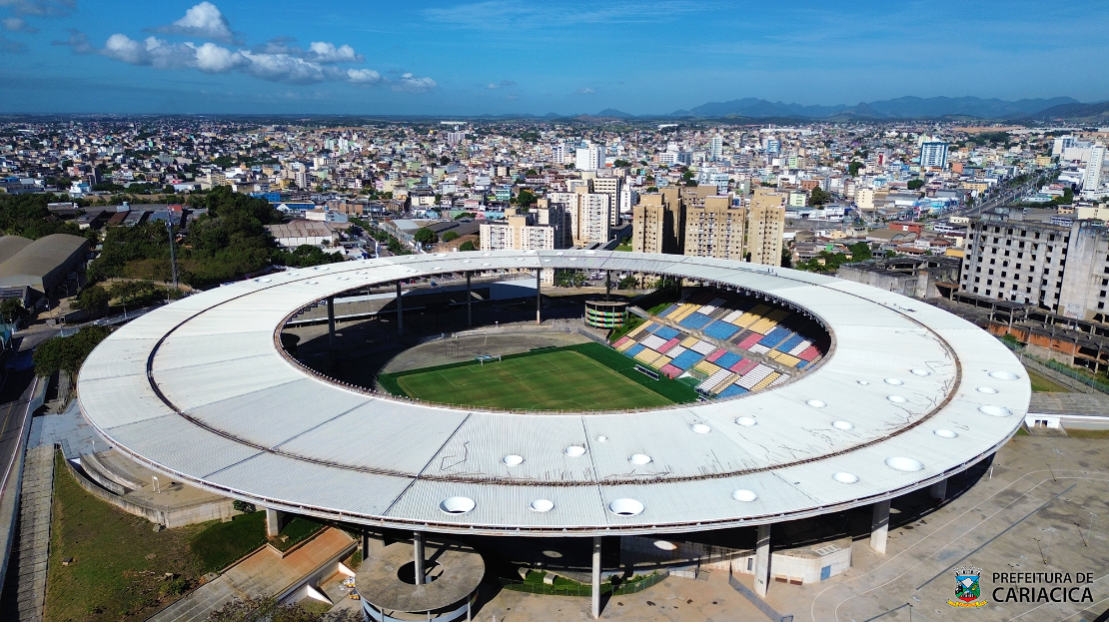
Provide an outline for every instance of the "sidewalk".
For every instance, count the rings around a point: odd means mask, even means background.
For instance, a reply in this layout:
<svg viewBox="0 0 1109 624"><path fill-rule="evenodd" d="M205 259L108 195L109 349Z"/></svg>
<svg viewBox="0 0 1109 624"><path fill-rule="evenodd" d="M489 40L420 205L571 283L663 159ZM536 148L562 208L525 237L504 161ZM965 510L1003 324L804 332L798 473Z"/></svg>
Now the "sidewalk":
<svg viewBox="0 0 1109 624"><path fill-rule="evenodd" d="M328 528L312 540L283 559L267 546L263 548L226 571L223 575L202 586L152 617L149 621L205 621L209 614L233 599L278 596L294 586L320 568L345 552L353 550L358 543L344 532L334 528Z"/></svg>

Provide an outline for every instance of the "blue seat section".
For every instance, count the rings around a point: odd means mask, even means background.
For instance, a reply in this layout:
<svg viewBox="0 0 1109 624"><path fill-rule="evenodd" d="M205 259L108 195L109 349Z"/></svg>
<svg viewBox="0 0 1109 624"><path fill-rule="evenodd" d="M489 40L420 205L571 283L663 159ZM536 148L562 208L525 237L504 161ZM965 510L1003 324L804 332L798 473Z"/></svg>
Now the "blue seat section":
<svg viewBox="0 0 1109 624"><path fill-rule="evenodd" d="M718 358L714 363L716 366L727 369L739 362L743 358L735 353L728 352Z"/></svg>
<svg viewBox="0 0 1109 624"><path fill-rule="evenodd" d="M678 323L682 326L692 329L699 329L712 321L711 317L698 312L694 312Z"/></svg>
<svg viewBox="0 0 1109 624"><path fill-rule="evenodd" d="M659 329L660 325L656 323L650 323L652 324L648 325L645 331L647 333L652 333Z"/></svg>
<svg viewBox="0 0 1109 624"><path fill-rule="evenodd" d="M625 351L624 354L629 357L633 357L645 349L644 345L640 344L636 344Z"/></svg>
<svg viewBox="0 0 1109 624"><path fill-rule="evenodd" d="M687 370L702 360L704 356L692 350L688 350L672 360L670 364L675 367L684 371ZM629 349L629 352L633 349Z"/></svg>
<svg viewBox="0 0 1109 624"><path fill-rule="evenodd" d="M744 394L749 391L738 385L734 384L729 386L724 390L717 395L717 398L724 398Z"/></svg>
<svg viewBox="0 0 1109 624"><path fill-rule="evenodd" d="M667 317L677 309L680 307L680 304L677 303L673 304L657 316L659 316L664 318Z"/></svg>
<svg viewBox="0 0 1109 624"><path fill-rule="evenodd" d="M655 335L658 337L668 341L679 336L679 332L673 328L667 327L662 327L655 332Z"/></svg>
<svg viewBox="0 0 1109 624"><path fill-rule="evenodd" d="M726 340L740 331L738 327L723 321L715 321L703 330L706 335L719 340Z"/></svg>
<svg viewBox="0 0 1109 624"><path fill-rule="evenodd" d="M795 347L805 340L804 335L796 334L777 347L778 350L787 353Z"/></svg>
<svg viewBox="0 0 1109 624"><path fill-rule="evenodd" d="M776 327L767 334L758 344L769 347L773 347L784 340L788 335L792 333L790 330L780 327Z"/></svg>

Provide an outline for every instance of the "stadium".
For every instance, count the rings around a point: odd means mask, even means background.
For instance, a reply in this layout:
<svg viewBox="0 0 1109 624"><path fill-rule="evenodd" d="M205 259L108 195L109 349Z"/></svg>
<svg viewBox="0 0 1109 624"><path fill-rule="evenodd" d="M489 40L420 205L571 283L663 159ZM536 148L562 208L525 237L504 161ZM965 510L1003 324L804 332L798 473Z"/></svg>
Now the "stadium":
<svg viewBox="0 0 1109 624"><path fill-rule="evenodd" d="M136 461L191 484L278 512L308 515L414 539L416 549L385 544L362 568L388 592L360 584L366 616L379 621L401 612L444 621L466 616L486 566L472 545L502 540L592 540L587 571L597 617L607 546L619 537L619 554L655 563L667 553L647 553L644 544L685 552L680 536L732 531L751 538L724 563L753 576L756 593L764 594L771 581L771 528L801 521L818 527L839 514L866 514L872 549L884 553L891 499L923 492L942 500L948 478L961 479L983 465L1020 428L1032 393L1022 365L996 338L952 315L903 296L815 274L707 258L581 250L422 255L351 262L272 274L194 295L133 321L104 341L87 360L77 381L81 413L100 434ZM453 362L397 369L416 349L449 351L453 339L433 337L361 383L326 366L312 366L304 348L290 349L284 330L309 309L327 306L328 344L336 344L334 301L346 292L396 286L395 329L402 333L405 312L400 283L463 275L467 283L466 314L472 318L469 278L497 272L535 272L538 321L544 269L661 276L685 285L680 298L661 307L608 346L595 340L509 353L497 339L501 326L473 330L489 348L476 359L463 349ZM438 544L440 574L422 578L424 542ZM386 583L380 566L403 566L407 557L413 583ZM835 548L813 559L819 579L830 573Z"/></svg>

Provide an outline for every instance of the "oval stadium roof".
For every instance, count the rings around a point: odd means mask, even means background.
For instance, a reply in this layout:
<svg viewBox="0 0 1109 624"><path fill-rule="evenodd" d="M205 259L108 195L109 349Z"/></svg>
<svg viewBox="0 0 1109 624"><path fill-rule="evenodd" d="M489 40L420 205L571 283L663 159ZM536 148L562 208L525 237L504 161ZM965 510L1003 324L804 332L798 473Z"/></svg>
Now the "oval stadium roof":
<svg viewBox="0 0 1109 624"><path fill-rule="evenodd" d="M366 524L452 533L594 535L692 531L809 517L866 504L925 487L992 454L1014 434L1027 411L1031 389L1023 366L997 339L964 320L915 300L856 283L814 274L710 258L577 250L534 252L477 252L407 256L341 263L274 274L196 294L132 321L104 341L86 361L77 383L80 407L87 420L117 448L144 464L201 487L271 508ZM819 367L780 386L738 398L620 413L513 413L467 409L398 400L334 382L301 367L279 349L279 329L292 314L331 295L361 287L452 272L514 270L523 268L629 272L677 276L726 288L744 288L810 312L832 333L832 346Z"/></svg>

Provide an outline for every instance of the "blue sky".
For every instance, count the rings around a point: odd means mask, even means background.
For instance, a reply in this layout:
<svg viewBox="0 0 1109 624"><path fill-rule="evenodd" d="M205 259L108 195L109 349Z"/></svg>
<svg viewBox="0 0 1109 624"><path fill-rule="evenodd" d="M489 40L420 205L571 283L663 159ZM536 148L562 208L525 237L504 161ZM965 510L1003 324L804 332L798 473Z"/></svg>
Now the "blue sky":
<svg viewBox="0 0 1109 624"><path fill-rule="evenodd" d="M847 104L905 96L973 96L1009 99L1068 96L1084 101L1109 100L1109 4L1103 0L1077 0L1049 5L1041 0L913 1L690 1L526 2L514 0L411 2L271 0L158 0L0 0L0 112L433 114L576 113L615 108L635 114L666 113L708 102L753 97L805 104Z"/></svg>

